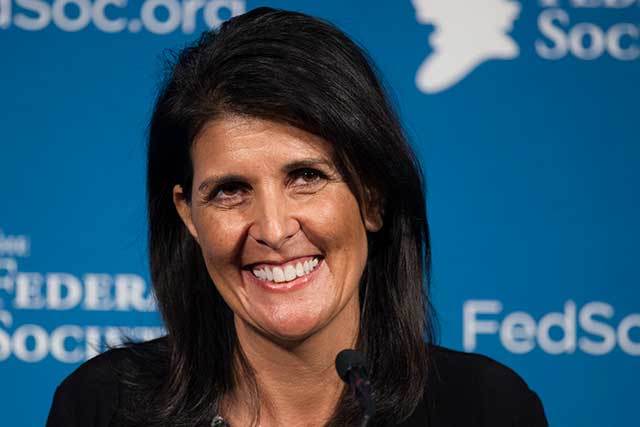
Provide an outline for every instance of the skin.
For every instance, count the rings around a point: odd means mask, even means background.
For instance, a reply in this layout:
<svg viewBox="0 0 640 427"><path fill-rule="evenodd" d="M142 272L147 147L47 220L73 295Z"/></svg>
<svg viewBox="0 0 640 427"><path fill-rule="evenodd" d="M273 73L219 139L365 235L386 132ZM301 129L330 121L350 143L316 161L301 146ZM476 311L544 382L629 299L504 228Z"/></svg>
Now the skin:
<svg viewBox="0 0 640 427"><path fill-rule="evenodd" d="M278 123L249 117L225 116L207 124L195 139L191 152L194 174L191 200L186 200L182 187L175 185L173 192L174 203L183 221L200 246L209 273L218 290L233 312L240 346L256 373L261 398L260 425L321 425L329 418L344 387L334 370L335 356L342 348L353 348L358 333L359 321L358 285L367 259L367 232L376 232L383 226L378 210L368 204L363 208L337 171L332 160L332 147L329 142L296 128ZM249 268L256 263L278 265L293 258L320 256L318 267L308 278L297 279L295 286L289 289L286 284L263 286ZM224 402L223 411L233 425L249 425L253 413L244 404L247 390L240 377L237 391Z"/></svg>

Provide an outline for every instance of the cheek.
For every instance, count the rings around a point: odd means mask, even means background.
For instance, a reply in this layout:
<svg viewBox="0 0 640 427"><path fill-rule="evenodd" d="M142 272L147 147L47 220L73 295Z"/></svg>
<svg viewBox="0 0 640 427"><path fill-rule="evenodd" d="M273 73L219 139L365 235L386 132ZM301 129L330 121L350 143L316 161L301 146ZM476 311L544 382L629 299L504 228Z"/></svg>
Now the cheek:
<svg viewBox="0 0 640 427"><path fill-rule="evenodd" d="M308 205L303 225L310 239L317 239L320 246L328 251L329 255L339 253L349 256L350 261L354 255L366 257L366 232L360 214L358 203L350 191L342 188L318 198Z"/></svg>
<svg viewBox="0 0 640 427"><path fill-rule="evenodd" d="M204 211L194 217L194 224L198 233L198 238L201 249L209 270L212 275L217 275L221 273L225 266L231 266L238 251L238 249L242 245L241 238L244 228L243 224L236 219L234 222L231 216L218 213L214 214L210 212Z"/></svg>
<svg viewBox="0 0 640 427"><path fill-rule="evenodd" d="M194 223L198 231L198 239L208 273L219 293L233 311L237 313L243 311L236 289L238 281L241 280L238 272L236 258L242 244L242 238L244 226L238 219L237 213L213 213L205 211L196 220L194 216Z"/></svg>

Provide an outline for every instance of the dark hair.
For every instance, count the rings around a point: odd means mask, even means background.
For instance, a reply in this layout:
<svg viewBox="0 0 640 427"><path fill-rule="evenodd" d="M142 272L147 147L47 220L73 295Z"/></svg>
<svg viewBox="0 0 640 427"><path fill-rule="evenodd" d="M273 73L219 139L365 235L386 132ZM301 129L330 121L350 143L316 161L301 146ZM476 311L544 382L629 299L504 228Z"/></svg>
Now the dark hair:
<svg viewBox="0 0 640 427"><path fill-rule="evenodd" d="M210 422L223 396L233 389L236 375L254 375L238 347L231 310L220 296L206 270L200 248L181 221L172 202L172 187L181 184L189 199L192 182L191 144L205 123L230 113L286 123L321 137L333 144L336 165L361 204L374 200L381 207L384 225L380 231L368 234L369 258L360 284L361 324L357 345L369 360L378 425L394 424L410 415L423 395L427 373L427 342L434 341L433 314L428 297L430 251L423 183L420 168L369 60L360 48L332 24L303 14L261 7L226 22L216 31L205 32L196 43L180 52L157 99L149 131L147 188L148 192L149 245L152 282L168 333L156 366L155 385L131 377L126 383L140 396L134 414L128 414L143 424L197 425ZM329 425L354 425L361 413L351 394L344 393Z"/></svg>

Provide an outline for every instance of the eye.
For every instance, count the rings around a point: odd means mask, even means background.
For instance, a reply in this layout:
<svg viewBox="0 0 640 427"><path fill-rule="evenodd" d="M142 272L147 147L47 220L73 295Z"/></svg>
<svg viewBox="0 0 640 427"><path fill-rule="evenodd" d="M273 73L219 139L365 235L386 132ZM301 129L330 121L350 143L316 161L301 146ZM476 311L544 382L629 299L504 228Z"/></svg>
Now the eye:
<svg viewBox="0 0 640 427"><path fill-rule="evenodd" d="M208 197L208 201L227 206L229 206L241 203L249 190L245 184L238 182L229 182L221 184L212 190Z"/></svg>
<svg viewBox="0 0 640 427"><path fill-rule="evenodd" d="M312 182L323 177L323 174L319 171L314 169L308 168L304 168L306 169L300 169L297 174L299 178L300 178L305 182Z"/></svg>
<svg viewBox="0 0 640 427"><path fill-rule="evenodd" d="M291 173L291 185L299 189L304 192L311 192L319 190L327 181L327 175L319 170L311 168L302 168L296 170Z"/></svg>

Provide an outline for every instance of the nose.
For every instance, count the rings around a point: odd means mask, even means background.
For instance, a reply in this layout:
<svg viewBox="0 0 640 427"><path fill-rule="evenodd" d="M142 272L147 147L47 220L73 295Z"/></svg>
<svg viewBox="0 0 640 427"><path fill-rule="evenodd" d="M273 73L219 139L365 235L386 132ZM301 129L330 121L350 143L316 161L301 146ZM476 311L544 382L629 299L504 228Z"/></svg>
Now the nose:
<svg viewBox="0 0 640 427"><path fill-rule="evenodd" d="M253 209L255 209L254 220L249 229L249 235L259 243L270 247L275 250L279 249L292 237L297 233L300 228L300 224L294 217L290 204L288 204L286 196L277 191L269 191L257 199Z"/></svg>

